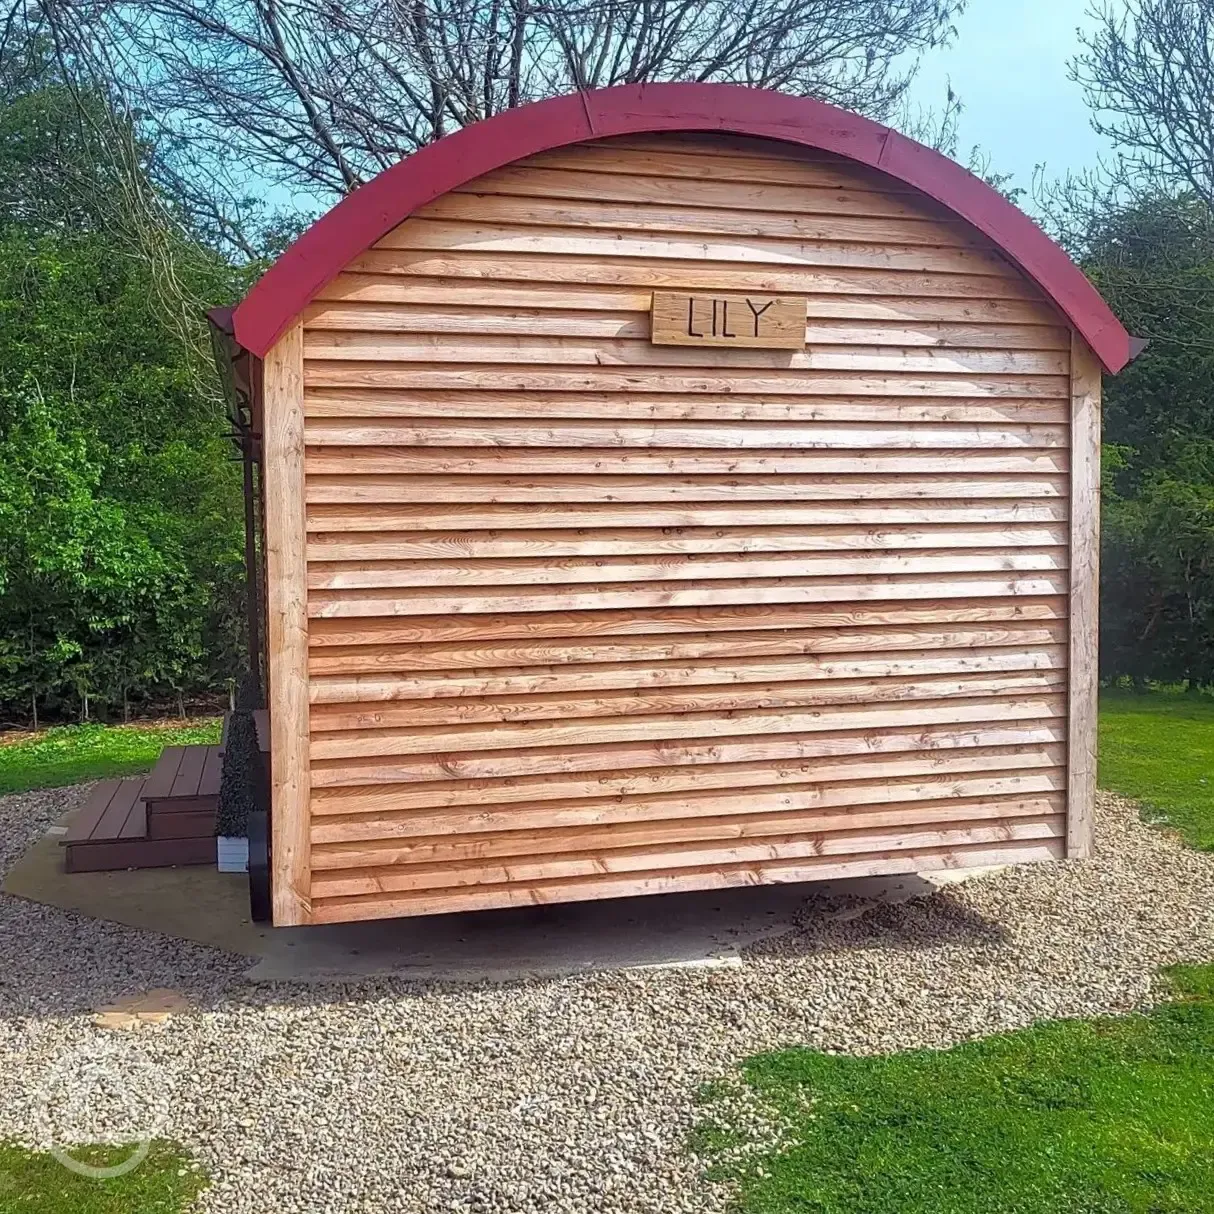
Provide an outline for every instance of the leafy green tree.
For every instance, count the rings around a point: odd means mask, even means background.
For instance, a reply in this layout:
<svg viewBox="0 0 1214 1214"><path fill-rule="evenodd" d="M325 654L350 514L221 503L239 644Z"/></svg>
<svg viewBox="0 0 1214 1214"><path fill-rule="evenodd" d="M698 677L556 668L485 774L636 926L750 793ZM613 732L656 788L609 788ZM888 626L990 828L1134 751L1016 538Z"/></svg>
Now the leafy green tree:
<svg viewBox="0 0 1214 1214"><path fill-rule="evenodd" d="M154 190L146 174L131 186L131 138L116 154L112 136L121 124L95 122L104 100L42 78L0 102L0 189L14 204L0 219L0 704L8 716L112 711L136 698L212 687L237 668L242 573L240 485L204 340L200 301L221 302L239 295L243 276L171 220L171 202L161 198L147 208L133 194Z"/></svg>
<svg viewBox="0 0 1214 1214"><path fill-rule="evenodd" d="M1051 221L1132 333L1149 339L1147 351L1105 386L1105 445L1102 668L1108 676L1214 685L1214 343L1214 9L1203 0L1102 0L1090 12L1091 28L1080 32L1082 51L1071 64L1071 76L1084 88L1094 126L1115 148L1111 165L1055 189L1046 202Z"/></svg>
<svg viewBox="0 0 1214 1214"><path fill-rule="evenodd" d="M1104 385L1104 522L1102 594L1102 666L1106 676L1189 682L1197 686L1214 683L1214 392L1214 218L1203 200L1192 196L1147 195L1088 211L1084 266L1130 330L1150 340L1145 354Z"/></svg>

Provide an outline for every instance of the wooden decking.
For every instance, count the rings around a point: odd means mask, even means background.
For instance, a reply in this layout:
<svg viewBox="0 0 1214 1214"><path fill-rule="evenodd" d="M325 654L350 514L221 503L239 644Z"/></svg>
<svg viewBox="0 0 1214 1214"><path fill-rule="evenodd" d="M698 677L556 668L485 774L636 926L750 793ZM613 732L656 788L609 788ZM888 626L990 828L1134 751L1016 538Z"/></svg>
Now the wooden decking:
<svg viewBox="0 0 1214 1214"><path fill-rule="evenodd" d="M220 746L167 747L149 776L103 781L96 787L63 839L66 872L76 872L215 863L214 833L222 759Z"/></svg>

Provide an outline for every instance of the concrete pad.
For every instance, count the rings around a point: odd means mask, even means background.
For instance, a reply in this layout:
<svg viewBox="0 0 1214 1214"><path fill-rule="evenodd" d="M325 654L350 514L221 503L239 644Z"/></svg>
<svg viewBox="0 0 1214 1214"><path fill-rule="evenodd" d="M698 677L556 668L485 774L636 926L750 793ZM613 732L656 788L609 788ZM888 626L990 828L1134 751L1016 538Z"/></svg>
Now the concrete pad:
<svg viewBox="0 0 1214 1214"><path fill-rule="evenodd" d="M737 966L745 947L789 932L806 896L823 895L847 900L833 917L857 918L879 903L895 903L935 893L935 885L917 876L870 878L802 885L767 886L311 927L277 929L250 922L246 878L206 866L68 874L63 871L61 829L54 827L11 868L3 887L5 893L90 916L207 945L251 958L247 976L253 981L307 983L390 976L419 981L497 981L660 966Z"/></svg>
<svg viewBox="0 0 1214 1214"><path fill-rule="evenodd" d="M63 869L62 831L52 827L8 871L2 892L84 915L193 941L250 957L260 956L263 945L258 941L271 930L250 923L246 880L244 876L218 873L212 866L204 866L66 874Z"/></svg>

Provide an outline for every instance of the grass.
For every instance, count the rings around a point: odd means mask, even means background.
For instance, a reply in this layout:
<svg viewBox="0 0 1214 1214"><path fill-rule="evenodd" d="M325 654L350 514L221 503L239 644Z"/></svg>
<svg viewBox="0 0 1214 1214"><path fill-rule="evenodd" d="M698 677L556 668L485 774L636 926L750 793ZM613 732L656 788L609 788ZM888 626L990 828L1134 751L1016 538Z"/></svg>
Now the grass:
<svg viewBox="0 0 1214 1214"><path fill-rule="evenodd" d="M177 1214L186 1210L207 1182L207 1176L180 1147L168 1142L154 1142L147 1158L128 1174L104 1180L77 1175L49 1154L29 1150L12 1143L0 1142L0 1214ZM112 1166L130 1157L131 1147L90 1147L72 1149L72 1157L97 1166Z"/></svg>
<svg viewBox="0 0 1214 1214"><path fill-rule="evenodd" d="M174 725L143 724L123 726L92 724L55 727L32 736L27 734L9 742L0 742L0 794L59 786L108 777L130 775L149 769L165 746L219 742L221 719L208 718Z"/></svg>
<svg viewBox="0 0 1214 1214"><path fill-rule="evenodd" d="M782 1147L738 1155L746 1136L730 1113L697 1134L697 1147L710 1161L710 1175L738 1182L738 1207L747 1214L1113 1214L1198 1214L1214 1210L1214 965L1168 970L1177 998L1141 1016L1052 1022L939 1051L918 1051L879 1057L832 1056L803 1049L760 1055L743 1064L744 1083L782 1128ZM704 1097L710 1111L720 1097L709 1090Z"/></svg>
<svg viewBox="0 0 1214 1214"><path fill-rule="evenodd" d="M1214 698L1163 690L1140 694L1119 692L1102 695L1100 710L1099 786L1142 802L1152 820L1160 819L1180 832L1190 847L1214 851Z"/></svg>

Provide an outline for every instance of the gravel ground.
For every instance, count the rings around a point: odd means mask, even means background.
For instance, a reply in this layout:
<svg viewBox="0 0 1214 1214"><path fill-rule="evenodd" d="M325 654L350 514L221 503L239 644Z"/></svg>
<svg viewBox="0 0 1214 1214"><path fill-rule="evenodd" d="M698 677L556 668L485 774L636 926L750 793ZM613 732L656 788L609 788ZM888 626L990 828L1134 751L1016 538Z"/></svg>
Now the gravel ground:
<svg viewBox="0 0 1214 1214"><path fill-rule="evenodd" d="M1214 855L1193 853L1140 823L1132 803L1101 795L1096 860L1015 870L948 889L930 898L849 916L847 904L808 901L798 931L752 951L739 969L648 971L508 985L457 988L386 982L323 988L252 987L240 978L245 960L0 896L0 1134L38 1141L51 1131L110 1136L137 1131L163 1113L165 1133L192 1147L216 1177L199 1210L324 1214L457 1211L697 1212L724 1209L728 1194L703 1182L684 1147L696 1087L749 1052L792 1043L854 1053L946 1044L1050 1017L1130 1010L1149 1001L1152 973L1161 963L1214 959ZM184 990L198 1010L128 1034L95 1028L89 1012L110 999L155 987ZM6 864L83 793L77 789L0 798L0 862ZM57 1098L80 1084L75 1064L101 1051L103 1072L118 1076L76 1119L47 1120L46 1092Z"/></svg>

